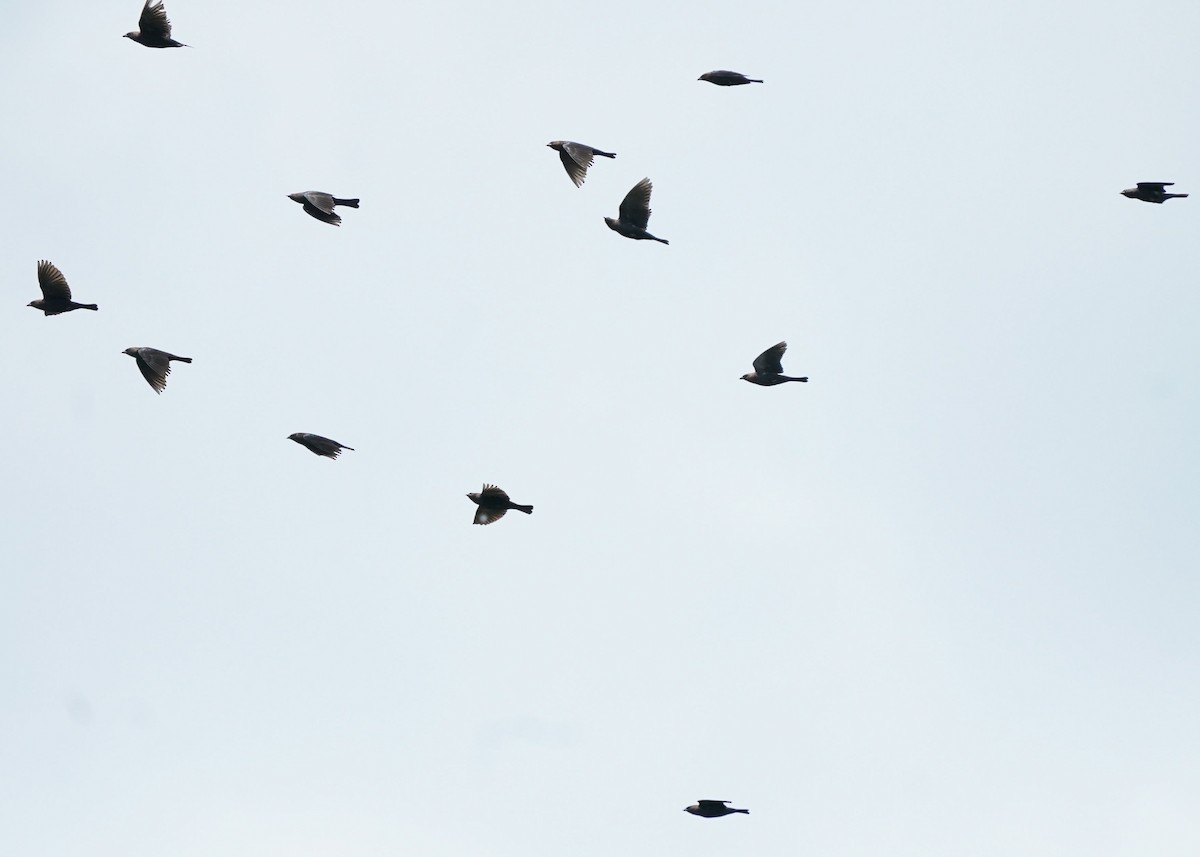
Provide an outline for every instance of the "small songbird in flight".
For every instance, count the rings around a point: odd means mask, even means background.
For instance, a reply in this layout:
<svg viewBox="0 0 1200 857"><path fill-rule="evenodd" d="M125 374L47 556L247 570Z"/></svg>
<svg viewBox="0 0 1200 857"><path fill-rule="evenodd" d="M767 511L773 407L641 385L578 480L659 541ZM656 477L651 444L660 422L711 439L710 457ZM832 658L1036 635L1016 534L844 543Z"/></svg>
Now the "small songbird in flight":
<svg viewBox="0 0 1200 857"><path fill-rule="evenodd" d="M706 818L714 818L736 813L750 814L748 809L738 809L727 806L730 801L708 800L700 800L697 804L686 807L684 811Z"/></svg>
<svg viewBox="0 0 1200 857"><path fill-rule="evenodd" d="M509 509L514 509L531 515L534 506L519 504L512 502L506 492L494 485L484 484L481 492L473 492L465 495L479 506L475 514L473 523L479 525L486 525L498 520L504 516Z"/></svg>
<svg viewBox="0 0 1200 857"><path fill-rule="evenodd" d="M316 455L336 459L343 449L354 451L354 449L322 436L303 432L296 432L287 437L308 449Z"/></svg>
<svg viewBox="0 0 1200 857"><path fill-rule="evenodd" d="M26 305L41 310L47 316L65 313L78 309L98 310L98 305L78 303L72 300L71 290L64 276L58 268L47 260L40 260L37 268L38 278L43 297Z"/></svg>
<svg viewBox="0 0 1200 857"><path fill-rule="evenodd" d="M787 342L779 342L759 355L753 362L754 372L744 374L741 378L752 383L763 386L772 386L791 381L807 382L809 377L791 377L784 375L781 360L787 348Z"/></svg>
<svg viewBox="0 0 1200 857"><path fill-rule="evenodd" d="M646 230L651 212L649 203L653 185L648 178L644 178L631 189L620 204L618 220L606 217L604 219L609 228L628 238L639 240L649 239L665 244L670 244L666 239L657 238Z"/></svg>
<svg viewBox="0 0 1200 857"><path fill-rule="evenodd" d="M156 393L161 393L166 384L166 379L171 370L169 365L171 361L178 361L192 364L192 358L178 356L149 347L130 347L121 352L135 358L139 369L147 381Z"/></svg>
<svg viewBox="0 0 1200 857"><path fill-rule="evenodd" d="M303 205L303 210L314 218L339 227L341 223L341 217L334 212L334 207L339 205L359 209L360 199L344 199L336 198L327 193L315 191L291 193L287 196L294 201Z"/></svg>
<svg viewBox="0 0 1200 857"><path fill-rule="evenodd" d="M171 38L171 24L164 10L162 0L146 0L145 4L139 19L139 29L126 33L125 37L145 46L153 48L170 48L187 46Z"/></svg>
<svg viewBox="0 0 1200 857"><path fill-rule="evenodd" d="M587 170L593 164L593 155L614 159L617 154L602 151L593 147L570 141L555 140L545 145L558 151L562 163L568 175L577 187L581 186L584 182Z"/></svg>
<svg viewBox="0 0 1200 857"><path fill-rule="evenodd" d="M1124 190L1120 193L1128 198L1160 204L1171 198L1186 198L1189 194L1167 193L1164 188L1175 185L1173 182L1139 182L1135 187Z"/></svg>
<svg viewBox="0 0 1200 857"><path fill-rule="evenodd" d="M740 73L727 70L714 70L700 76L698 80L706 81L721 86L730 86L743 85L753 83L763 83L763 80L751 79Z"/></svg>

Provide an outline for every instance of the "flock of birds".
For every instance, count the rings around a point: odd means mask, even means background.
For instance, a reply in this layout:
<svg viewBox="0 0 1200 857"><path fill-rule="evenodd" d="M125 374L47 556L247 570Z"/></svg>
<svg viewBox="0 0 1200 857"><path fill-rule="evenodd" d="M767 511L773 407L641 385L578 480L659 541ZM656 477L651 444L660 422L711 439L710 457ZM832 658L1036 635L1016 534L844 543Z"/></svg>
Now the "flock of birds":
<svg viewBox="0 0 1200 857"><path fill-rule="evenodd" d="M604 217L607 227L627 238L669 244L668 240L656 236L647 231L651 210L649 204L653 186L649 178L643 178L628 192L620 204L617 218ZM43 297L27 304L49 316L81 309L96 311L99 305L75 302L64 274L48 260L38 261L37 274ZM126 33L125 37L149 48L188 47L172 38L171 25L161 0L146 0L139 21L139 29ZM596 156L615 160L616 154L574 141L556 140L545 145L557 151L567 175L576 186L581 187ZM134 358L143 376L157 394L164 390L173 362L192 363L192 359L149 347L129 347L122 352ZM486 483L481 490L466 495L477 507L473 523L484 526L500 519L511 509L531 515L533 506L513 502L503 489ZM781 363L788 344L781 341L759 354L753 361L753 371L740 376L744 380L760 386L774 386L789 382L808 382L808 377L786 376ZM336 197L323 191L304 191L287 195L315 219L339 227L342 219L334 210L337 206L359 209L360 199ZM1135 187L1120 191L1127 198L1158 204L1174 198L1186 198L1189 194L1167 192L1173 182L1138 182ZM335 459L350 447L326 437L306 432L296 432L287 437L319 456ZM686 812L705 818L715 818L737 813L749 814L749 810L729 807L729 801L705 799L685 808ZM737 86L764 82L730 70L711 70L697 79L721 86Z"/></svg>

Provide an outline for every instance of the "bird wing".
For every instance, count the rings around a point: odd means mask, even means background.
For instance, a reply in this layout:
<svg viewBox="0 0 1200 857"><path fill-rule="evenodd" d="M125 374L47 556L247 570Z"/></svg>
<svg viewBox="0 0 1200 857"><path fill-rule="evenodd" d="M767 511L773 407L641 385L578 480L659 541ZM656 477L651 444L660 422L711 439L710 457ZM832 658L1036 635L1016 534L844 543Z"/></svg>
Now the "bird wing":
<svg viewBox="0 0 1200 857"><path fill-rule="evenodd" d="M651 212L649 205L652 188L652 183L648 178L644 178L631 189L625 197L619 207L619 220L630 224L642 229L646 229Z"/></svg>
<svg viewBox="0 0 1200 857"><path fill-rule="evenodd" d="M155 391L160 393L165 388L167 375L170 375L169 354L150 348L142 348L138 350L137 365L145 378Z"/></svg>
<svg viewBox="0 0 1200 857"><path fill-rule="evenodd" d="M314 218L333 225L340 225L341 221L341 216L332 211L332 205L328 211L306 201L303 206L303 210Z"/></svg>
<svg viewBox="0 0 1200 857"><path fill-rule="evenodd" d="M503 508L493 508L480 505L477 509L474 519L474 524L481 525L487 525L502 518L506 513L507 509Z"/></svg>
<svg viewBox="0 0 1200 857"><path fill-rule="evenodd" d="M775 375L782 374L783 370L781 360L787 349L787 342L780 342L760 354L753 362L754 371L760 375Z"/></svg>
<svg viewBox="0 0 1200 857"><path fill-rule="evenodd" d="M577 187L583 184L587 170L592 164L594 159L591 148L583 145L568 141L563 143L563 147L560 151L560 159L569 176Z"/></svg>
<svg viewBox="0 0 1200 857"><path fill-rule="evenodd" d="M484 484L481 493L481 497L484 497L509 501L509 497L505 491L494 485L488 484Z"/></svg>
<svg viewBox="0 0 1200 857"><path fill-rule="evenodd" d="M1165 187L1174 185L1174 182L1138 182L1137 187L1139 190L1144 189L1149 189L1156 190L1161 192Z"/></svg>
<svg viewBox="0 0 1200 857"><path fill-rule="evenodd" d="M48 261L42 259L38 264L38 277L41 290L46 300L70 300L72 295L65 277L57 267Z"/></svg>
<svg viewBox="0 0 1200 857"><path fill-rule="evenodd" d="M305 200L314 207L328 214L334 214L334 209L335 201L333 196L327 193L322 192L310 191L303 194Z"/></svg>
<svg viewBox="0 0 1200 857"><path fill-rule="evenodd" d="M152 4L151 0L147 0L139 20L139 27L142 35L164 40L171 38L171 24L165 12L162 0L158 0Z"/></svg>
<svg viewBox="0 0 1200 857"><path fill-rule="evenodd" d="M721 807L729 803L729 801L713 800L699 800L698 803L701 807Z"/></svg>

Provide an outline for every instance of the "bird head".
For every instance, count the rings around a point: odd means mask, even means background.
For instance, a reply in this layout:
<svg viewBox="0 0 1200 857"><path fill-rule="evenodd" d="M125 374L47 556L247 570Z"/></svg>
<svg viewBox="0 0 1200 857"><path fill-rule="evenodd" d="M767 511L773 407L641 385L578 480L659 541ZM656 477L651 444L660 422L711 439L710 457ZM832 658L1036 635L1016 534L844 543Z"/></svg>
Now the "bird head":
<svg viewBox="0 0 1200 857"><path fill-rule="evenodd" d="M465 495L470 499L478 505L481 496L479 492L472 492Z"/></svg>
<svg viewBox="0 0 1200 857"><path fill-rule="evenodd" d="M122 354L123 353L136 358L138 355L138 347L130 347L123 350Z"/></svg>
<svg viewBox="0 0 1200 857"><path fill-rule="evenodd" d="M296 442L301 442L303 434L298 432L297 433L293 433L288 436L288 438Z"/></svg>
<svg viewBox="0 0 1200 857"><path fill-rule="evenodd" d="M136 40L140 35L140 31L132 31L123 35L124 38L128 38Z"/></svg>
<svg viewBox="0 0 1200 857"><path fill-rule="evenodd" d="M42 300L35 300L27 304L27 306L39 309L41 308Z"/></svg>
<svg viewBox="0 0 1200 857"><path fill-rule="evenodd" d="M741 379L746 381L753 382L757 376L753 373L747 373L743 375L742 374Z"/></svg>
<svg viewBox="0 0 1200 857"><path fill-rule="evenodd" d="M555 140L557 141L551 141L545 145L553 149L558 149L562 146L562 141Z"/></svg>

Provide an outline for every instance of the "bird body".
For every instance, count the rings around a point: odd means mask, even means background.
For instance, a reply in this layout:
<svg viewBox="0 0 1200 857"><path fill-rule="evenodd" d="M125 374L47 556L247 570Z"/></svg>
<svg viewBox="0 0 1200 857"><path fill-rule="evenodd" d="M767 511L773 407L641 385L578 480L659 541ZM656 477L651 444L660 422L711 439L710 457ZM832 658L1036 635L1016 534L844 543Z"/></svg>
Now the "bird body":
<svg viewBox="0 0 1200 857"><path fill-rule="evenodd" d="M192 363L192 358L178 356L157 349L146 347L129 347L122 352L134 358L140 371L156 393L161 393L166 384L166 379L170 372L170 361Z"/></svg>
<svg viewBox="0 0 1200 857"><path fill-rule="evenodd" d="M749 78L743 74L737 72L726 70L714 70L701 75L698 80L706 81L721 86L731 86L744 85L752 83L763 83L763 80L753 79Z"/></svg>
<svg viewBox="0 0 1200 857"><path fill-rule="evenodd" d="M98 305L78 303L74 301L67 281L59 269L47 260L40 260L37 268L39 284L43 295L42 299L32 301L26 305L42 311L45 316L56 315L79 309L98 310Z"/></svg>
<svg viewBox="0 0 1200 857"><path fill-rule="evenodd" d="M336 459L343 449L354 451L354 449L322 436L310 433L296 432L287 437L308 449L316 455Z"/></svg>
<svg viewBox="0 0 1200 857"><path fill-rule="evenodd" d="M171 24L165 13L162 0L146 0L145 4L139 19L139 29L127 33L123 36L150 48L170 48L187 46L171 38Z"/></svg>
<svg viewBox="0 0 1200 857"><path fill-rule="evenodd" d="M753 362L754 372L744 374L741 378L754 384L762 386L773 386L791 381L808 382L808 377L793 377L784 375L781 360L787 349L787 342L779 342L759 355Z"/></svg>
<svg viewBox="0 0 1200 857"><path fill-rule="evenodd" d="M289 194L289 198L303 206L303 210L311 216L326 223L337 226L341 225L341 217L333 211L337 205L359 209L360 199L343 199L334 197L328 193L315 191L308 191Z"/></svg>
<svg viewBox="0 0 1200 857"><path fill-rule="evenodd" d="M475 514L473 523L479 525L487 525L503 517L509 509L514 509L530 515L533 510L532 505L523 505L512 502L506 492L494 485L484 484L481 492L473 492L465 495L479 507Z"/></svg>
<svg viewBox="0 0 1200 857"><path fill-rule="evenodd" d="M736 813L749 814L749 810L732 808L727 805L730 801L708 800L701 800L696 804L686 807L684 811L704 818L714 818Z"/></svg>
<svg viewBox="0 0 1200 857"><path fill-rule="evenodd" d="M585 180L587 169L593 164L593 156L601 156L615 160L616 154L602 151L593 147L571 141L556 140L545 145L558 151L562 163L568 175L577 187L581 186Z"/></svg>
<svg viewBox="0 0 1200 857"><path fill-rule="evenodd" d="M618 219L606 217L604 219L609 228L628 238L639 240L653 240L665 244L669 244L668 240L659 238L649 233L646 229L651 212L649 203L653 185L648 178L644 178L631 189L620 204Z"/></svg>
<svg viewBox="0 0 1200 857"><path fill-rule="evenodd" d="M1166 187L1173 186L1174 182L1139 182L1135 187L1124 190L1120 193L1128 198L1160 204L1171 198L1186 198L1189 194L1171 193L1165 191Z"/></svg>

